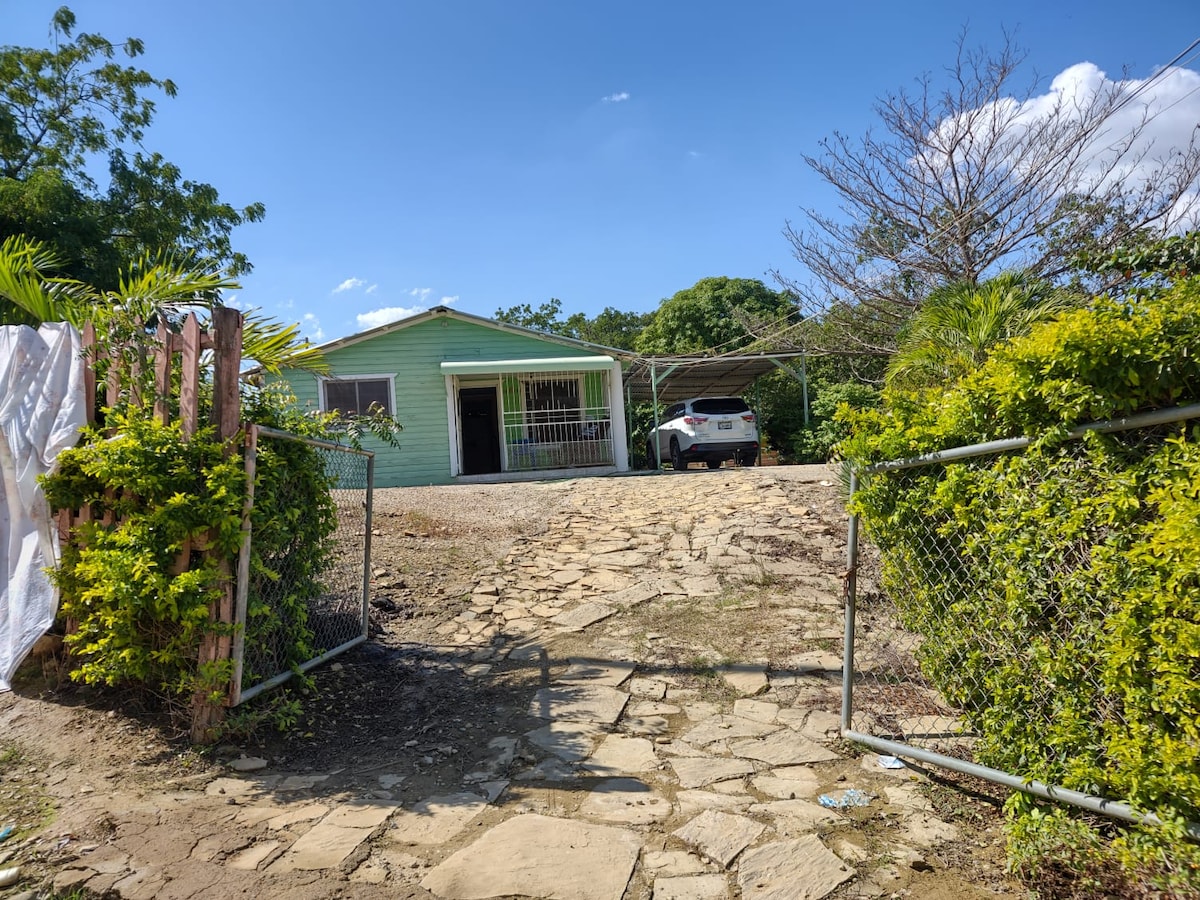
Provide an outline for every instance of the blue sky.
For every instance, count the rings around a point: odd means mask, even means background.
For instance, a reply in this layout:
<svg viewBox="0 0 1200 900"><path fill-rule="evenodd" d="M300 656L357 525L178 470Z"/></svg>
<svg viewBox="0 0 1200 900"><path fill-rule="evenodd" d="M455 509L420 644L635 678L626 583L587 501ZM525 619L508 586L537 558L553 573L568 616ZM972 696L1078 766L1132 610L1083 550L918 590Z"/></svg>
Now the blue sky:
<svg viewBox="0 0 1200 900"><path fill-rule="evenodd" d="M343 2L216 0L195 4L134 0L76 0L78 30L145 40L143 68L177 82L178 98L164 99L144 145L180 165L186 177L212 183L229 203L265 202L266 221L239 229L234 242L255 264L235 301L302 324L310 337L323 342L441 302L487 317L498 308L561 298L565 313L654 309L662 299L708 275L769 279L771 268L802 278L780 229L808 208L835 214L838 202L802 161L834 129L858 136L873 124L873 99L946 67L961 27L969 26L969 43L997 45L1008 28L1029 52L1029 74L1050 78L1086 60L1113 76L1147 77L1200 35L1200 9L1193 0L968 3L954 2L590 2L563 0ZM55 1L0 0L0 43L44 47Z"/></svg>

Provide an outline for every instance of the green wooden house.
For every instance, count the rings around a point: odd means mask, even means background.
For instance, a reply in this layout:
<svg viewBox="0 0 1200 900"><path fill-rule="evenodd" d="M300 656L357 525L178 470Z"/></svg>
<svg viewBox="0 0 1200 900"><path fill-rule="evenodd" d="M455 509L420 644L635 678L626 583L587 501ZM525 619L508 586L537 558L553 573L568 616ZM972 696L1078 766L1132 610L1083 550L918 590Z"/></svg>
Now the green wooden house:
<svg viewBox="0 0 1200 900"><path fill-rule="evenodd" d="M399 450L369 439L366 446L376 452L375 485L385 487L623 472L629 469L627 430L622 390L622 351L518 327L441 307L321 346L332 373L327 377L291 370L281 377L302 406L327 411L361 412L378 402L403 424Z"/></svg>

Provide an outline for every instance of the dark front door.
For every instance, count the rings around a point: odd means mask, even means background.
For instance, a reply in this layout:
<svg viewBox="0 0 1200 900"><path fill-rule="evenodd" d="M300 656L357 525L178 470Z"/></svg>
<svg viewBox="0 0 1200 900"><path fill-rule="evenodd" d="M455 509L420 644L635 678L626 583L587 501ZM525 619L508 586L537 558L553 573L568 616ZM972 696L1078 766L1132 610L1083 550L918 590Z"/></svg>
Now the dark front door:
<svg viewBox="0 0 1200 900"><path fill-rule="evenodd" d="M501 471L497 402L495 388L465 388L459 391L460 419L462 446L462 470L465 475L489 474Z"/></svg>

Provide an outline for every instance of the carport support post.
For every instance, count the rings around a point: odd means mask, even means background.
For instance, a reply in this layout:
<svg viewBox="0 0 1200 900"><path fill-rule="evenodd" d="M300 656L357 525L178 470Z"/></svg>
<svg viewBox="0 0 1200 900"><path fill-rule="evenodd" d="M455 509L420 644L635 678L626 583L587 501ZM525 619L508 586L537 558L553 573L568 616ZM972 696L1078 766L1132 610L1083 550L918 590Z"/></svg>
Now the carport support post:
<svg viewBox="0 0 1200 900"><path fill-rule="evenodd" d="M809 403L808 384L806 372L806 357L803 353L801 356L801 377L803 400L803 422L805 427L808 427L810 418Z"/></svg>
<svg viewBox="0 0 1200 900"><path fill-rule="evenodd" d="M626 422L626 432L627 444L630 460L634 458L635 451L634 442L632 414L632 401L631 386L627 383L625 384L626 394L625 414Z"/></svg>
<svg viewBox="0 0 1200 900"><path fill-rule="evenodd" d="M655 363L651 360L650 369L650 377L652 388L653 415L655 440L654 441L654 460L658 469L662 469L661 448L658 438L659 418L658 393L657 391L658 383L656 375L656 368Z"/></svg>
<svg viewBox="0 0 1200 900"><path fill-rule="evenodd" d="M810 415L808 385L806 370L806 355L802 353L800 357L801 363L800 377L796 379L796 373L777 359L771 358L771 362L778 368L790 375L793 379L799 380L802 386L802 395L803 423L806 428L809 425Z"/></svg>

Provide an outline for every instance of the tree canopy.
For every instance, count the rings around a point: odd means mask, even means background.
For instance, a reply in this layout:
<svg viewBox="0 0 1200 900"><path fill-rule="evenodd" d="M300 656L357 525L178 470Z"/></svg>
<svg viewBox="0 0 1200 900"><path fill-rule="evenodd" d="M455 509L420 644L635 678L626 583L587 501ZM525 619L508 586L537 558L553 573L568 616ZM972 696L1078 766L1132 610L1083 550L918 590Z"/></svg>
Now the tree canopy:
<svg viewBox="0 0 1200 900"><path fill-rule="evenodd" d="M119 59L135 60L144 50L142 41L129 37L118 47L100 34L74 33L76 18L71 10L62 6L51 19L52 45L49 49L0 46L0 238L20 233L49 244L66 274L104 289L115 289L120 270L147 252L175 251L190 254L199 265L225 269L231 276L250 271L250 260L233 249L230 236L234 226L263 219L265 209L260 202L238 208L222 200L214 186L187 178L160 154L141 149L155 112L155 93L175 97L175 84ZM110 182L98 186L93 173L107 165Z"/></svg>
<svg viewBox="0 0 1200 900"><path fill-rule="evenodd" d="M895 349L897 334L931 290L950 282L978 283L1006 269L1020 269L1035 278L1065 279L1083 254L1102 256L1139 234L1162 236L1194 221L1200 180L1200 147L1195 140L1159 158L1150 157L1150 128L1156 114L1148 99L1131 96L1126 82L1059 84L1040 97L1036 80L1022 89L1016 84L1025 55L1010 39L995 53L968 50L964 35L942 86L926 75L914 91L901 90L881 98L876 106L879 128L858 139L835 132L806 163L838 194L842 216L806 210L806 224L785 227L795 257L808 272L807 279L776 274L810 316L841 307L859 307L866 313L835 333L843 348L885 354Z"/></svg>
<svg viewBox="0 0 1200 900"><path fill-rule="evenodd" d="M764 327L781 330L797 320L796 310L789 295L771 289L759 280L710 276L662 301L653 318L637 339L636 350L647 355L679 355L734 351L750 345Z"/></svg>

